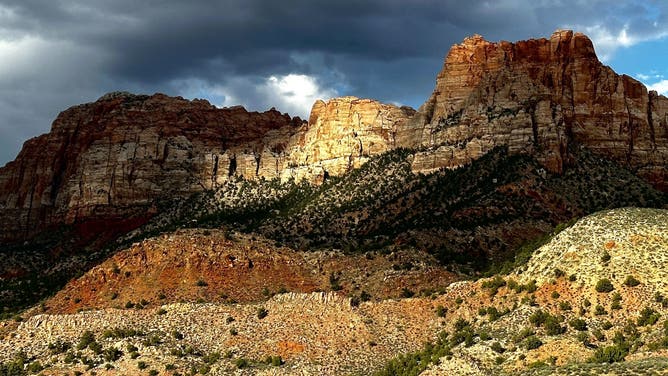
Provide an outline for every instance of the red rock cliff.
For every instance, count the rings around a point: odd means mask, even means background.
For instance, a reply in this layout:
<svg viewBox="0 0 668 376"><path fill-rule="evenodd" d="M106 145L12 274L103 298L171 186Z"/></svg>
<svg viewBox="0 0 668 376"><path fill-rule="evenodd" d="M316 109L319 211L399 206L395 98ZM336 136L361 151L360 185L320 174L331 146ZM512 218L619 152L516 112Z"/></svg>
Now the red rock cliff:
<svg viewBox="0 0 668 376"><path fill-rule="evenodd" d="M417 154L414 164L416 170L458 166L477 158L498 145L507 145L512 152L532 153L538 155L549 170L560 172L568 162L568 146L574 143L585 146L602 156L619 162L663 191L668 190L668 99L646 89L641 83L627 76L617 74L597 59L592 42L585 35L569 31L557 31L548 39L492 43L476 35L453 47L448 54L432 95L420 109L418 114L398 135L403 145L433 147L429 152Z"/></svg>
<svg viewBox="0 0 668 376"><path fill-rule="evenodd" d="M139 96L115 92L95 102L73 107L61 113L54 122L50 133L28 140L16 159L0 169L0 239L7 240L21 238L54 224L79 222L99 218L105 220L148 216L146 211L155 198L171 195L186 195L215 185L240 171L257 169L255 158L251 156L252 168L248 164L248 155L259 156L263 149L273 149L298 129L302 122L273 110L262 113L250 113L240 107L219 110L205 101L190 101L158 94L151 96Z"/></svg>

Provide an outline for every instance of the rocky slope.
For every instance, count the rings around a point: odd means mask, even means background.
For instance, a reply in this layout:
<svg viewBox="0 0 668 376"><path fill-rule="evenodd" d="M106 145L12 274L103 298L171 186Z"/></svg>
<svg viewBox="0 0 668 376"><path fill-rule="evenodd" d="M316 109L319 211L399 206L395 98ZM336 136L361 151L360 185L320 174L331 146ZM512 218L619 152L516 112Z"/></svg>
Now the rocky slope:
<svg viewBox="0 0 668 376"><path fill-rule="evenodd" d="M364 255L345 255L339 252L299 252L287 247L280 246L260 236L253 236L216 230L186 229L145 240L117 253L79 278L71 282L44 303L51 313L71 313L81 310L108 308L123 308L128 302L149 306L158 306L167 302L255 302L264 300L278 292L306 293L331 290L359 299L364 290L364 300L375 300L400 297L406 288L416 293L422 290L435 290L450 283L459 277L441 267L432 256L420 251L398 251L391 254L371 253Z"/></svg>
<svg viewBox="0 0 668 376"><path fill-rule="evenodd" d="M393 127L406 120L412 110L350 97L315 103L309 124L273 110L262 113L249 113L241 107L218 109L203 100L188 101L163 95L141 96L113 92L95 102L71 108L57 116L50 133L28 141L16 160L0 169L0 240L9 240L26 238L46 228L62 224L103 222L105 226L132 227L155 213L154 200L161 197L185 196L224 184L230 177L295 179L321 182L326 174L338 175L361 165L371 156L395 147L392 138Z"/></svg>
<svg viewBox="0 0 668 376"><path fill-rule="evenodd" d="M316 374L327 375L350 374L461 374L465 375L544 374L649 374L665 363L668 334L664 326L668 312L664 286L652 278L663 273L663 264L650 262L668 257L668 213L664 210L625 208L595 214L562 231L537 251L529 263L507 276L444 285L442 291L415 298L355 303L335 293L279 294L263 302L251 304L210 303L172 303L173 295L144 307L99 309L70 314L48 313L51 308L20 323L1 321L0 362L10 362L18 351L30 370L45 366L44 375L78 371L88 374L141 374L152 369L165 374L194 372L217 374L263 375ZM232 244L224 242L220 234L193 230L149 241L140 246L147 250L150 258L179 251L179 238L196 237L197 249L219 244L225 254ZM134 249L114 261L125 262L120 269L132 271L132 278L149 278L156 269L142 267L147 263ZM113 265L108 262L72 285L96 281L98 291L116 287L115 277L99 278L103 270L113 276ZM622 272L616 264L621 255L611 251L607 262L598 256L612 238L624 248L626 270ZM599 277L613 280L613 290L598 290L598 281L587 277L587 273L595 268ZM191 281L190 271L196 263L188 262L171 279ZM570 249L578 249L584 257L576 264L568 264ZM630 275L637 277L639 284L618 282ZM211 288L221 289L213 274L208 281ZM625 362L611 366L597 364L611 360ZM405 352L411 353L385 364L388 359ZM242 273L251 278L254 272L244 266ZM432 341L432 345L419 349L424 341ZM219 273L219 281L224 282L229 276ZM83 334L89 329L96 339Z"/></svg>

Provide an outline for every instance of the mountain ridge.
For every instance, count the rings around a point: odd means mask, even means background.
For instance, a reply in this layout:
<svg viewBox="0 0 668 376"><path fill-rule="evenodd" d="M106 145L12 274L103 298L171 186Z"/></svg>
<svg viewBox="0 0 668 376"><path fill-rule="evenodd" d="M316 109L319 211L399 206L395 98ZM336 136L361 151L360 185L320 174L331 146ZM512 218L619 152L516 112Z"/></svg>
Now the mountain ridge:
<svg viewBox="0 0 668 376"><path fill-rule="evenodd" d="M0 170L0 212L3 218L0 239L7 241L24 239L54 225L132 217L142 224L153 214L151 201L169 194L187 195L218 186L234 176L256 179L306 180L319 184L330 176L341 175L365 163L369 157L402 147L422 150L413 157L412 170L416 173L464 166L498 146L508 146L510 153L534 154L549 171L560 173L572 162L569 147L576 143L635 172L659 190L666 191L668 156L668 99L646 89L641 83L603 66L597 59L591 42L585 35L569 31L557 31L548 39L492 43L474 35L451 49L438 76L434 93L417 112L372 100L347 97L315 102L308 122L273 111L252 114L239 107L217 109L204 100L188 101L163 95L143 96L121 93L105 95L96 102L73 107L58 116L50 133L28 141L19 156Z"/></svg>

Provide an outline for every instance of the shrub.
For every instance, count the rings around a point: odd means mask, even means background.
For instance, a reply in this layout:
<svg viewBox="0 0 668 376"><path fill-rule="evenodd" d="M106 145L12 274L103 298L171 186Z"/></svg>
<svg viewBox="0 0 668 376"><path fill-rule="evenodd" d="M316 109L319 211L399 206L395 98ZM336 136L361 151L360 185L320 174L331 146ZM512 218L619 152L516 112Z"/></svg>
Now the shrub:
<svg viewBox="0 0 668 376"><path fill-rule="evenodd" d="M482 287L490 290L490 296L492 296L496 295L500 287L506 286L506 282L502 277L497 275L493 279L485 281L482 283Z"/></svg>
<svg viewBox="0 0 668 376"><path fill-rule="evenodd" d="M267 356L266 360L265 358L265 363L277 367L283 365L284 363L283 359L279 356Z"/></svg>
<svg viewBox="0 0 668 376"><path fill-rule="evenodd" d="M545 330L547 335L557 335L562 334L566 331L566 327L561 326L560 321L554 316L549 316L546 320L544 324Z"/></svg>
<svg viewBox="0 0 668 376"><path fill-rule="evenodd" d="M118 360L123 354L123 352L118 349L114 347L111 347L104 350L104 357L105 361L112 362Z"/></svg>
<svg viewBox="0 0 668 376"><path fill-rule="evenodd" d="M599 305L598 304L595 308L594 314L599 316L607 314L607 312L604 308L603 306Z"/></svg>
<svg viewBox="0 0 668 376"><path fill-rule="evenodd" d="M628 348L621 345L614 345L597 349L593 357L589 359L589 362L594 363L613 363L623 361L628 353Z"/></svg>
<svg viewBox="0 0 668 376"><path fill-rule="evenodd" d="M596 291L600 293L606 293L610 292L614 290L614 287L609 279L605 278L600 280L599 280L596 285Z"/></svg>
<svg viewBox="0 0 668 376"><path fill-rule="evenodd" d="M522 289L527 292L530 293L534 293L537 289L536 281L534 280L533 280L528 283L524 285L522 285Z"/></svg>
<svg viewBox="0 0 668 376"><path fill-rule="evenodd" d="M205 363L210 364L214 364L220 360L221 356L222 355L218 352L212 352L207 355L203 356L202 359Z"/></svg>
<svg viewBox="0 0 668 376"><path fill-rule="evenodd" d="M94 334L90 331L88 331L88 330L84 332L80 338L77 348L79 350L83 350L87 348L91 343L95 342L95 338Z"/></svg>
<svg viewBox="0 0 668 376"><path fill-rule="evenodd" d="M507 350L498 342L493 342L491 346L490 347L492 350L500 354L504 353Z"/></svg>
<svg viewBox="0 0 668 376"><path fill-rule="evenodd" d="M54 355L60 354L64 353L71 348L71 344L68 342L63 342L59 340L56 341L48 344L48 350L49 348L51 354Z"/></svg>
<svg viewBox="0 0 668 376"><path fill-rule="evenodd" d="M437 317L441 317L442 318L446 316L447 310L444 306L440 305L439 304L436 308L436 313Z"/></svg>
<svg viewBox="0 0 668 376"><path fill-rule="evenodd" d="M538 327L542 326L550 315L550 314L541 310L539 310L535 312L529 317L529 322L535 326Z"/></svg>
<svg viewBox="0 0 668 376"><path fill-rule="evenodd" d="M205 281L201 279L198 279L196 282L196 286L203 287L208 286L208 283Z"/></svg>
<svg viewBox="0 0 668 376"><path fill-rule="evenodd" d="M235 365L238 369L242 369L247 367L249 366L249 362L244 358L239 358L235 360Z"/></svg>
<svg viewBox="0 0 668 376"><path fill-rule="evenodd" d="M144 361L140 361L137 363L137 367L141 370L145 369L149 366Z"/></svg>
<svg viewBox="0 0 668 376"><path fill-rule="evenodd" d="M182 340L184 337L184 335L180 332L176 330L172 331L172 337L176 339L177 340Z"/></svg>
<svg viewBox="0 0 668 376"><path fill-rule="evenodd" d="M558 268L555 268L554 272L555 278L559 278L565 276L565 272L562 270Z"/></svg>
<svg viewBox="0 0 668 376"><path fill-rule="evenodd" d="M601 262L605 264L606 264L610 261L611 257L609 253L606 251L604 251L603 255L601 257Z"/></svg>
<svg viewBox="0 0 668 376"><path fill-rule="evenodd" d="M404 287L402 290L401 295L402 298L410 298L414 296L416 294L411 290L409 289Z"/></svg>
<svg viewBox="0 0 668 376"><path fill-rule="evenodd" d="M534 335L527 337L524 342L524 346L525 346L527 350L530 350L539 348L543 343L539 338Z"/></svg>
<svg viewBox="0 0 668 376"><path fill-rule="evenodd" d="M585 320L579 318L575 318L569 321L569 325L574 329L580 331L586 331L587 329L587 324Z"/></svg>
<svg viewBox="0 0 668 376"><path fill-rule="evenodd" d="M148 374L150 375L148 376L156 376L160 373L156 370L154 369L150 369L152 370L149 370Z"/></svg>
<svg viewBox="0 0 668 376"><path fill-rule="evenodd" d="M27 366L26 370L30 373L38 373L45 369L39 361L34 361Z"/></svg>
<svg viewBox="0 0 668 376"><path fill-rule="evenodd" d="M262 307L259 307L257 311L257 315L258 319L262 319L266 317L268 315L268 311L266 308Z"/></svg>
<svg viewBox="0 0 668 376"><path fill-rule="evenodd" d="M630 287L634 287L639 285L640 283L640 281L633 276L631 275L629 275L624 282L624 285Z"/></svg>
<svg viewBox="0 0 668 376"><path fill-rule="evenodd" d="M535 332L532 328L528 327L523 329L512 339L516 342L516 343L535 334Z"/></svg>
<svg viewBox="0 0 668 376"><path fill-rule="evenodd" d="M560 295L557 291L553 291L551 294L551 296L553 299L557 299L561 296Z"/></svg>
<svg viewBox="0 0 668 376"><path fill-rule="evenodd" d="M583 343L586 346L590 345L589 336L586 332L582 331L580 333L579 331L576 337L578 341Z"/></svg>
<svg viewBox="0 0 668 376"><path fill-rule="evenodd" d="M148 337L143 340L142 343L145 346L154 346L158 345L162 343L162 339L159 334L155 333Z"/></svg>
<svg viewBox="0 0 668 376"><path fill-rule="evenodd" d="M653 325L659 320L660 316L658 312L653 309L649 307L645 307L640 313L640 315L637 320L637 325L640 326Z"/></svg>
<svg viewBox="0 0 668 376"><path fill-rule="evenodd" d="M342 290L342 287L340 283L339 277L333 272L331 272L329 277L330 285L331 290L335 291L339 291Z"/></svg>
<svg viewBox="0 0 668 376"><path fill-rule="evenodd" d="M456 322L454 323L454 327L455 331L460 331L467 327L470 327L470 322L462 318L458 318Z"/></svg>
<svg viewBox="0 0 668 376"><path fill-rule="evenodd" d="M491 322L495 321L505 314L506 314L510 311L506 309L502 312L498 311L499 310L495 307L489 307L486 311L489 317L489 321Z"/></svg>
<svg viewBox="0 0 668 376"><path fill-rule="evenodd" d="M164 308L160 308L157 312L157 315L163 315L167 313L167 312Z"/></svg>
<svg viewBox="0 0 668 376"><path fill-rule="evenodd" d="M560 310L564 311L568 311L572 310L572 306L571 306L570 302L566 301L561 301L560 303L559 301L559 306Z"/></svg>

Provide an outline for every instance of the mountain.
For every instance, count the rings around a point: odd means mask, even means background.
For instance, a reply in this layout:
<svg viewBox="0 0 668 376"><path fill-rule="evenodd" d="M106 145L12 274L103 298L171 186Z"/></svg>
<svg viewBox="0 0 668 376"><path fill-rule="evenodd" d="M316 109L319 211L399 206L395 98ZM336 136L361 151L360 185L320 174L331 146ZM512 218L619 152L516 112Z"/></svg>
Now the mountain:
<svg viewBox="0 0 668 376"><path fill-rule="evenodd" d="M560 30L547 39L492 43L475 36L450 49L432 95L418 110L350 97L315 102L308 123L273 110L262 113L248 112L240 107L217 109L206 101L113 92L92 103L72 107L57 116L50 133L27 141L17 159L0 169L0 236L6 261L0 267L0 300L9 307L28 305L49 294L70 279L135 241L180 227L224 227L258 234L298 249L387 249L429 250L444 264L458 263L466 273L493 269L501 261L513 258L516 248L570 219L608 208L623 206L662 207L667 204L665 178L668 152L667 99L647 90L639 83L600 64L586 35Z"/></svg>
<svg viewBox="0 0 668 376"><path fill-rule="evenodd" d="M585 35L560 30L549 39L492 43L475 36L452 48L439 75L434 93L416 113L412 109L383 104L376 101L347 97L315 102L308 124L277 112L249 113L241 108L218 109L201 100L191 101L159 95L141 96L113 92L95 102L71 108L58 116L50 133L28 141L16 160L0 169L1 240L21 240L58 225L116 221L133 227L154 213L150 206L156 198L190 194L225 184L230 176L320 182L329 176L339 176L365 163L369 157L398 148L416 149L410 166L413 172L430 172L442 167L455 168L471 163L499 145L507 147L511 154L534 155L549 172L562 173L572 162L572 146L585 147L595 154L620 164L665 193L668 159L668 99L653 92L628 76L620 76L598 62L591 42Z"/></svg>
<svg viewBox="0 0 668 376"><path fill-rule="evenodd" d="M118 92L66 110L57 117L49 133L27 141L17 159L0 169L0 318L0 374L49 367L48 371L133 374L145 369L183 373L293 374L297 368L311 374L401 374L571 372L559 366L569 362L634 360L640 368L668 343L657 321L666 312L660 261L666 248L665 210L668 206L668 99L599 63L586 35L560 30L547 39L492 43L474 35L449 51L432 96L417 110L349 96L315 103L307 122L276 111L249 112L241 107L216 108L206 101Z"/></svg>

